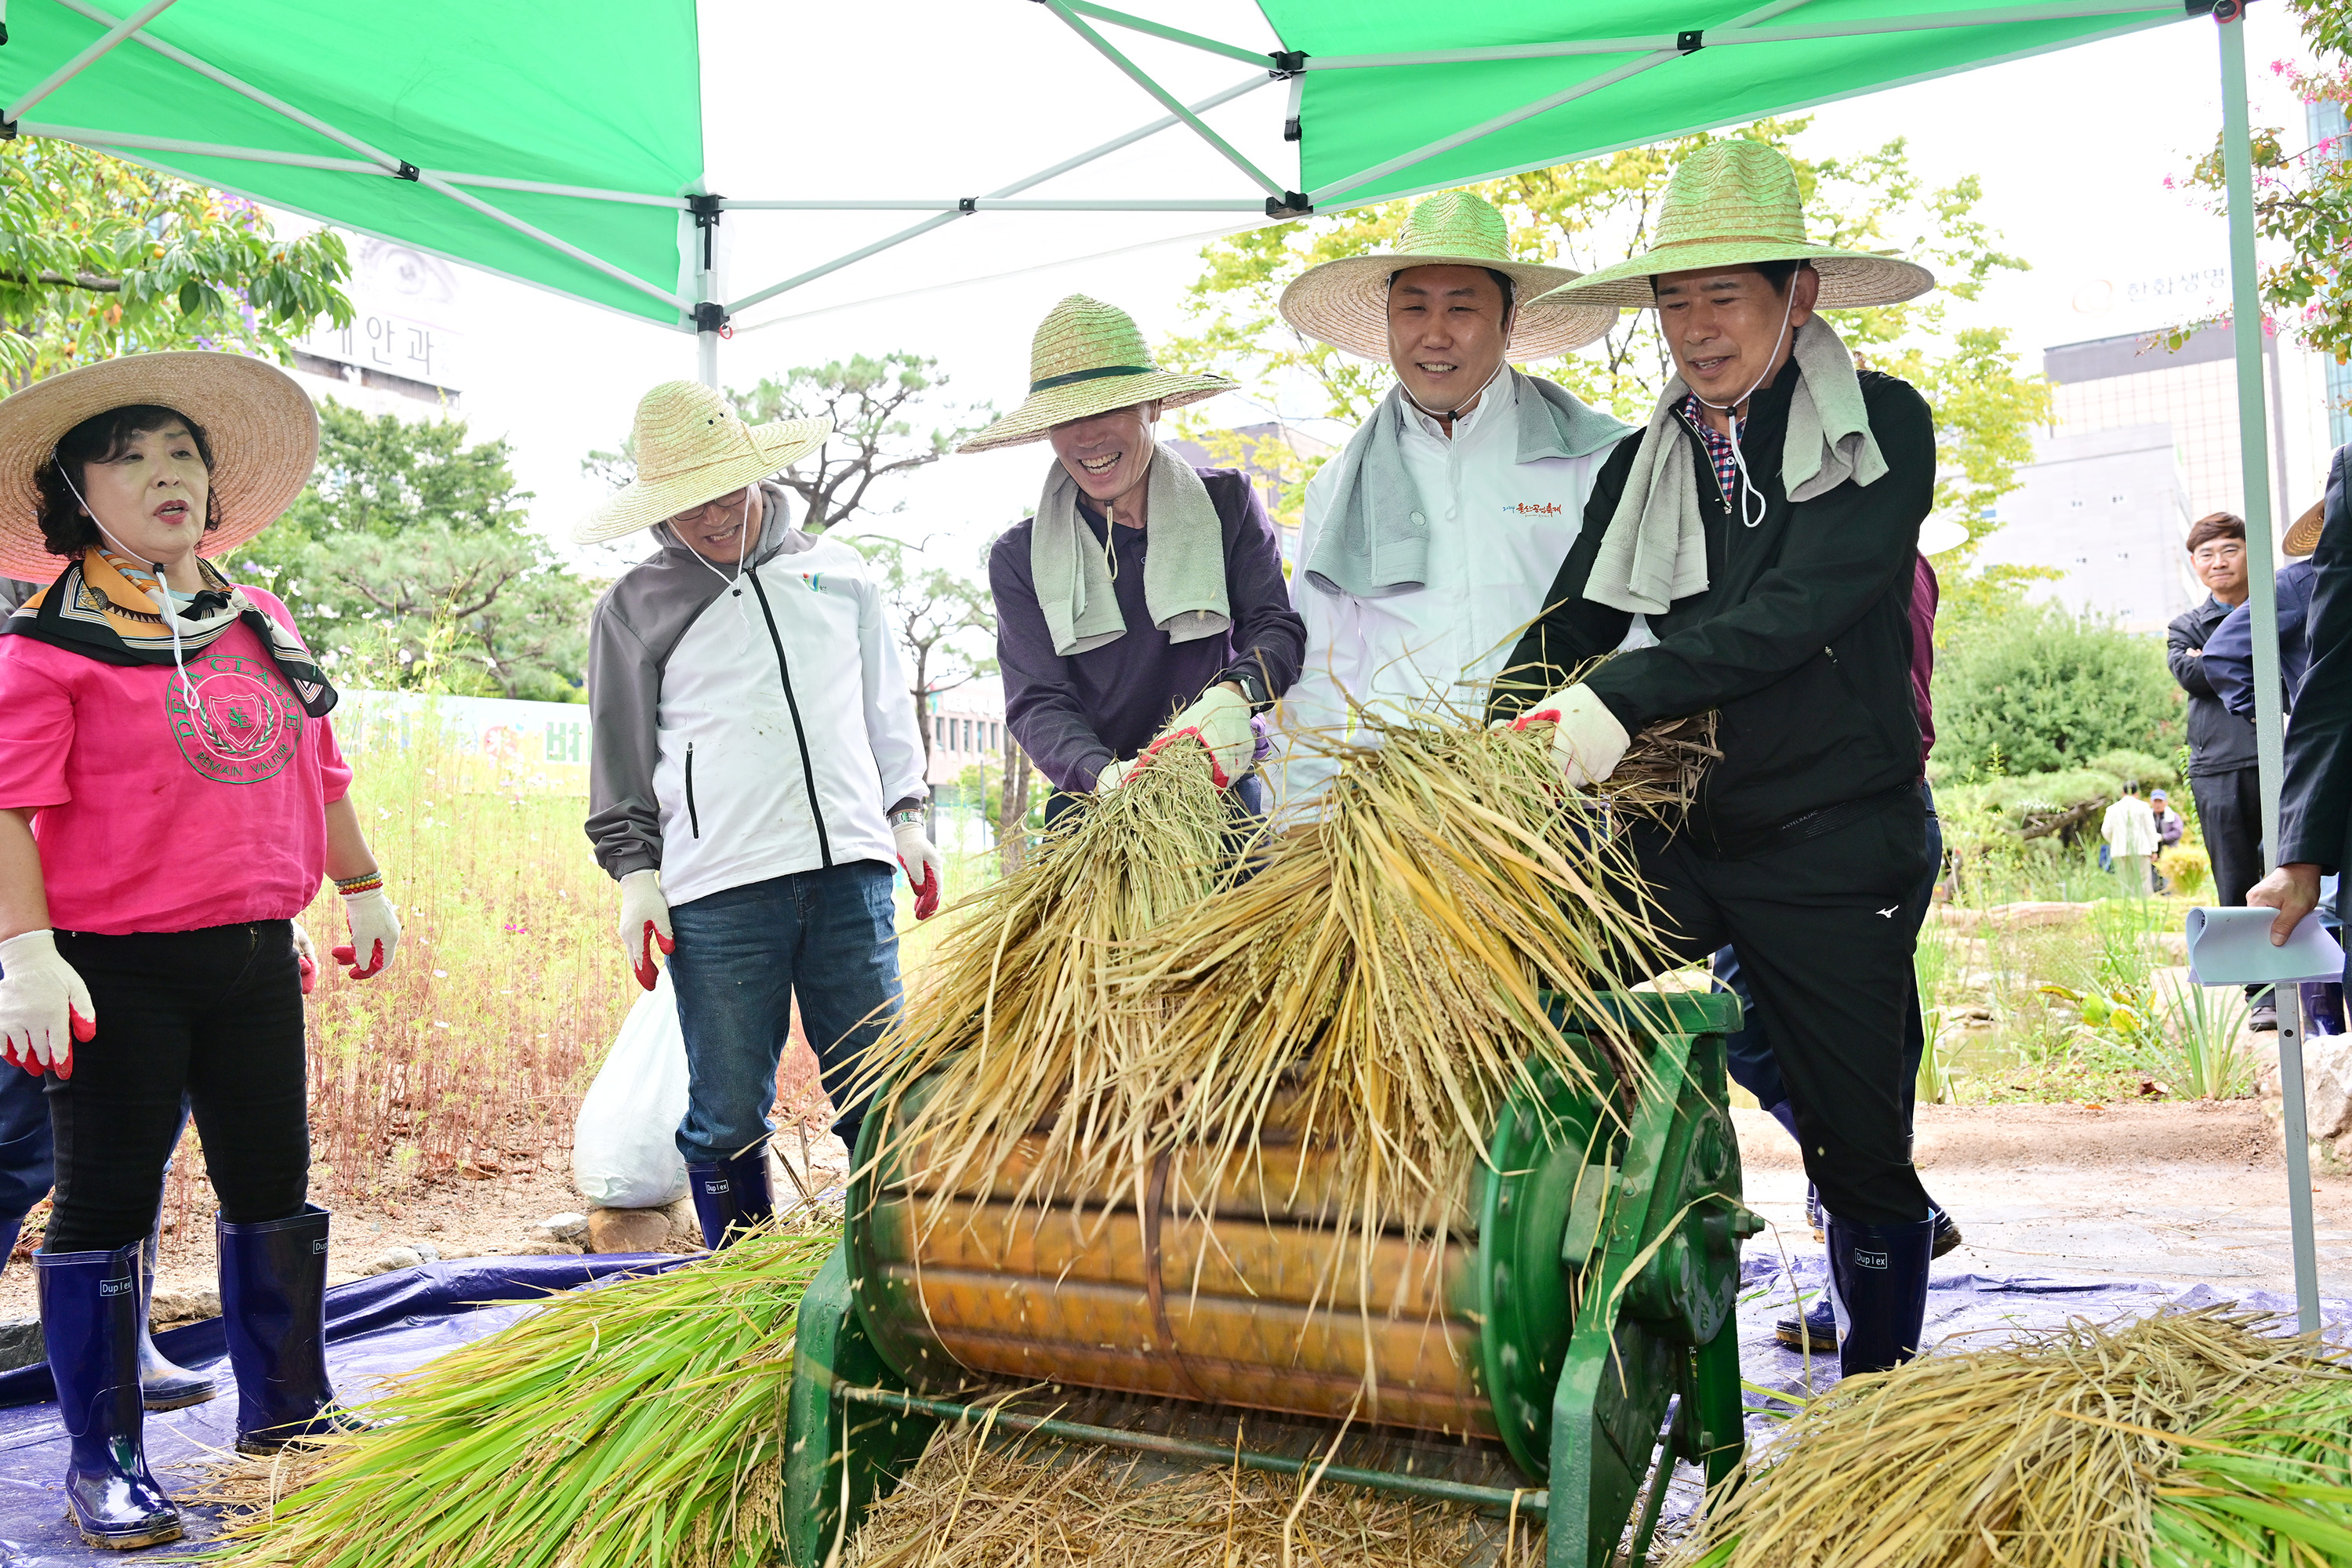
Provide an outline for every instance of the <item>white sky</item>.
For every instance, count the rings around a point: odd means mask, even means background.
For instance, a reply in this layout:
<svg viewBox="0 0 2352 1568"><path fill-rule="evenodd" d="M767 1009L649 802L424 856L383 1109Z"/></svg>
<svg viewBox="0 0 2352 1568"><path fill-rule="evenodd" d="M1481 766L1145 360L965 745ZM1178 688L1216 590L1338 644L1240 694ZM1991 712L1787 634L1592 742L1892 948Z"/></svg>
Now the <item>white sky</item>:
<svg viewBox="0 0 2352 1568"><path fill-rule="evenodd" d="M2077 307L2129 284L2221 267L2227 261L2223 223L2163 185L2210 143L2219 126L2218 41L2204 20L1832 105L1801 144L1812 155L1873 148L1895 134L1908 137L1919 171L1937 184L1978 174L1986 190L1982 212L2036 271L1995 284L1986 304L2037 368L2041 347L2161 325L2178 310ZM1156 116L1156 105L1065 34L1007 23L1004 6L926 5L926 26L908 27L905 79L957 72L977 95L928 117L862 72L827 73L792 63L823 58L860 7L779 7L717 47L706 29L713 188L729 194L959 195L1009 181ZM1037 320L1064 293L1082 291L1112 300L1156 337L1179 326L1181 290L1197 271L1197 243L1168 243L994 279L956 284L1045 257L1087 256L1141 237L1213 229L1214 215L970 218L744 316L790 317L721 345L721 380L747 387L763 374L865 351L903 349L939 356L957 392L1011 406L1026 383L1028 340ZM692 339L479 273L461 274L460 321L466 331L462 410L477 436L508 436L539 527L557 540L602 491L578 473L579 457L627 428L635 400L652 384L695 374ZM886 524L973 563L986 540L1035 500L1042 447L947 459L900 488L905 513ZM919 219L920 214L734 216L730 296ZM1044 195L1234 195L1231 174L1192 139L1173 131ZM2296 51L2293 20L2278 4L2249 14L2256 124L2283 124L2298 139L2303 111L2273 79L2269 62ZM1279 87L1248 97L1213 119L1279 179L1296 168L1262 132L1279 117ZM1249 74L1234 62L1171 50L1135 49L1186 96L1202 96ZM1247 0L1213 0L1186 9L1188 26L1257 47L1270 40ZM1066 89L1050 93L987 90L993 82L1036 79L1039 52L1067 65ZM1014 24L1045 21L1043 8L1013 8ZM856 302L879 293L923 289L882 304ZM836 164L838 185L811 175Z"/></svg>

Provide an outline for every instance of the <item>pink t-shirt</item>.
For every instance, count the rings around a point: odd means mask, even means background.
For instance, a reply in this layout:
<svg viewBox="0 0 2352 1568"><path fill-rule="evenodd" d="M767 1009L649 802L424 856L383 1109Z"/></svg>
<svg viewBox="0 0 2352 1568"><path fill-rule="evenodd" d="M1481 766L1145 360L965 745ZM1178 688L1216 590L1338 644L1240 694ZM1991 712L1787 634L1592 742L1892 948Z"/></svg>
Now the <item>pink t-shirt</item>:
<svg viewBox="0 0 2352 1568"><path fill-rule="evenodd" d="M320 889L325 848L324 805L344 796L352 777L327 721L310 719L252 631L239 623L186 661L196 700L192 710L172 666L112 666L24 637L0 637L0 808L32 809L53 928L95 933L165 932L299 916ZM247 587L248 597L284 626L292 616L273 595Z"/></svg>

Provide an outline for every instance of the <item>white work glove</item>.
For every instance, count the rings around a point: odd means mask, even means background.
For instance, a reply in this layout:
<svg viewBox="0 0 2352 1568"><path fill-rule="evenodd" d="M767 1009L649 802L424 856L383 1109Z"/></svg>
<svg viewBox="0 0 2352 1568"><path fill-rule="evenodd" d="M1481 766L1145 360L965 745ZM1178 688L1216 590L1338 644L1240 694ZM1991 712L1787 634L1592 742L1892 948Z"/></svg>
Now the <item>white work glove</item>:
<svg viewBox="0 0 2352 1568"><path fill-rule="evenodd" d="M634 973L644 989L654 990L658 976L652 952L656 944L665 956L674 952L675 944L668 905L659 887L657 871L646 868L625 874L620 879L620 912L617 933Z"/></svg>
<svg viewBox="0 0 2352 1568"><path fill-rule="evenodd" d="M351 965L346 972L349 978L362 981L381 973L393 963L401 931L396 911L379 886L364 891L341 895L352 939L350 944L334 947L330 954L337 963Z"/></svg>
<svg viewBox="0 0 2352 1568"><path fill-rule="evenodd" d="M1223 789L1245 773L1254 758L1256 734L1251 721L1250 705L1242 696L1221 684L1212 688L1172 719L1138 762L1145 761L1175 738L1189 734L1210 752L1213 781Z"/></svg>
<svg viewBox="0 0 2352 1568"><path fill-rule="evenodd" d="M898 858L915 894L915 914L918 921L928 920L938 911L943 889L943 860L937 847L927 838L919 819L894 823L893 833Z"/></svg>
<svg viewBox="0 0 2352 1568"><path fill-rule="evenodd" d="M314 992L317 976L317 952L314 941L300 921L297 920L290 922L292 946L297 958L301 994L308 995Z"/></svg>
<svg viewBox="0 0 2352 1568"><path fill-rule="evenodd" d="M1142 766L1144 758L1139 756L1130 760L1113 759L1099 772L1094 786L1096 795L1108 795L1118 788L1127 778Z"/></svg>
<svg viewBox="0 0 2352 1568"><path fill-rule="evenodd" d="M0 1056L37 1077L50 1069L62 1080L71 1078L73 1043L89 1040L95 1034L95 1008L83 980L56 951L52 931L41 928L0 942Z"/></svg>
<svg viewBox="0 0 2352 1568"><path fill-rule="evenodd" d="M1554 723L1551 756L1569 788L1575 789L1609 779L1629 747L1631 739L1623 727L1589 687L1581 683L1549 696L1513 721L1512 728L1523 730L1539 721Z"/></svg>

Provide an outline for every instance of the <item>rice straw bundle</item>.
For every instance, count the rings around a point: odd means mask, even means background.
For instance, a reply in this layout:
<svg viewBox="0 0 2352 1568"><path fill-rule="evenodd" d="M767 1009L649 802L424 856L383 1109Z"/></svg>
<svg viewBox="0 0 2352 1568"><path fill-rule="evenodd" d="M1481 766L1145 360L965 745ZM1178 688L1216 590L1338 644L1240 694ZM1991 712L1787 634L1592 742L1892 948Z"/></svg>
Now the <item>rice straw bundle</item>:
<svg viewBox="0 0 2352 1568"><path fill-rule="evenodd" d="M938 1068L946 1078L909 1131L949 1152L950 1172L990 1163L1006 1142L1030 1131L1066 1102L1090 1106L1116 1099L1125 1063L1104 1053L1099 1026L1106 1003L1107 968L1119 942L1151 931L1174 912L1231 884L1242 839L1199 742L1180 737L1115 791L1065 818L1019 870L965 902L890 1030L862 1064L850 1093L862 1096L887 1083L902 1089Z"/></svg>
<svg viewBox="0 0 2352 1568"><path fill-rule="evenodd" d="M2319 1341L2263 1334L2266 1316L2216 1308L2103 1328L2079 1324L1980 1352L1933 1354L1885 1373L1853 1378L1806 1405L1762 1462L1713 1501L1704 1531L1687 1549L1704 1568L1853 1563L1881 1568L2105 1568L2125 1564L2314 1567L2352 1562L2352 1362Z"/></svg>
<svg viewBox="0 0 2352 1568"><path fill-rule="evenodd" d="M269 1489L276 1505L231 1527L227 1550L206 1563L246 1568L604 1568L657 1561L672 1568L764 1568L782 1556L782 1459L798 1302L836 1238L829 1232L751 1235L709 1258L658 1275L564 1294L503 1331L452 1351L398 1381L360 1413L390 1424L290 1457L295 1474ZM211 1500L235 1498L235 1480Z"/></svg>
<svg viewBox="0 0 2352 1568"><path fill-rule="evenodd" d="M1040 1444L1011 1447L982 1443L969 1427L944 1428L895 1492L874 1507L845 1552L843 1568L1268 1568L1344 1563L1350 1568L1454 1568L1470 1562L1499 1568L1538 1568L1543 1558L1540 1523L1490 1517L1464 1507L1395 1497L1249 1470L1210 1469L1154 1480L1141 1476L1132 1455Z"/></svg>

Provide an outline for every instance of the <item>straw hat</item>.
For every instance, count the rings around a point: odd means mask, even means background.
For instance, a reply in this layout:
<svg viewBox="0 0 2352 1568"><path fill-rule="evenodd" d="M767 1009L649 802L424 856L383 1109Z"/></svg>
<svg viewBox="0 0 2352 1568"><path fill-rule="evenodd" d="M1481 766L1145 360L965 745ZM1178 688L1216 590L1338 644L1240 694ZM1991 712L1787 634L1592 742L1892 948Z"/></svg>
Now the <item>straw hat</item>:
<svg viewBox="0 0 2352 1568"><path fill-rule="evenodd" d="M2324 501L2313 503L2286 531L2282 542L2283 552L2287 555L2300 557L2308 556L2315 550L2324 524Z"/></svg>
<svg viewBox="0 0 2352 1568"><path fill-rule="evenodd" d="M1807 242L1796 172L1784 154L1769 147L1740 138L1707 142L1685 157L1671 177L1651 248L1634 258L1590 273L1554 291L1551 300L1638 308L1656 305L1650 280L1654 275L1780 260L1809 260L1822 279L1817 309L1832 310L1891 304L1916 297L1935 286L1928 269L1890 256L1818 246Z"/></svg>
<svg viewBox="0 0 2352 1568"><path fill-rule="evenodd" d="M130 355L59 373L0 401L0 574L45 583L56 578L65 563L45 548L37 521L40 500L36 477L65 435L86 419L128 405L155 405L173 409L203 428L214 458L209 487L216 526L196 547L203 556L221 556L252 539L276 520L302 490L314 467L319 439L319 420L308 396L288 374L264 361L223 352L180 351Z"/></svg>
<svg viewBox="0 0 2352 1568"><path fill-rule="evenodd" d="M575 543L597 543L622 537L772 475L820 446L832 432L832 421L824 418L786 420L757 426L746 426L718 391L690 381L672 381L656 385L639 402L631 430L636 476L573 528Z"/></svg>
<svg viewBox="0 0 2352 1568"><path fill-rule="evenodd" d="M1172 408L1237 388L1238 383L1219 375L1178 374L1159 369L1139 330L1125 310L1075 293L1062 300L1046 316L1033 338L1031 381L1025 402L957 448L965 455L1039 440L1055 426L1154 400Z"/></svg>
<svg viewBox="0 0 2352 1568"><path fill-rule="evenodd" d="M1923 555L1935 556L1967 543L1971 536L1965 525L1953 520L1931 517L1921 523L1916 547L1917 552Z"/></svg>
<svg viewBox="0 0 2352 1568"><path fill-rule="evenodd" d="M1413 266L1460 265L1491 268L1513 278L1518 315L1505 355L1509 362L1523 363L1556 356L1601 338L1617 321L1618 310L1589 301L1538 300L1580 275L1570 269L1520 261L1510 254L1507 223L1499 210L1469 191L1449 190L1428 196L1413 207L1392 250L1328 261L1308 269L1286 289L1277 305L1286 321L1310 338L1363 358L1387 362L1389 281L1396 272Z"/></svg>

